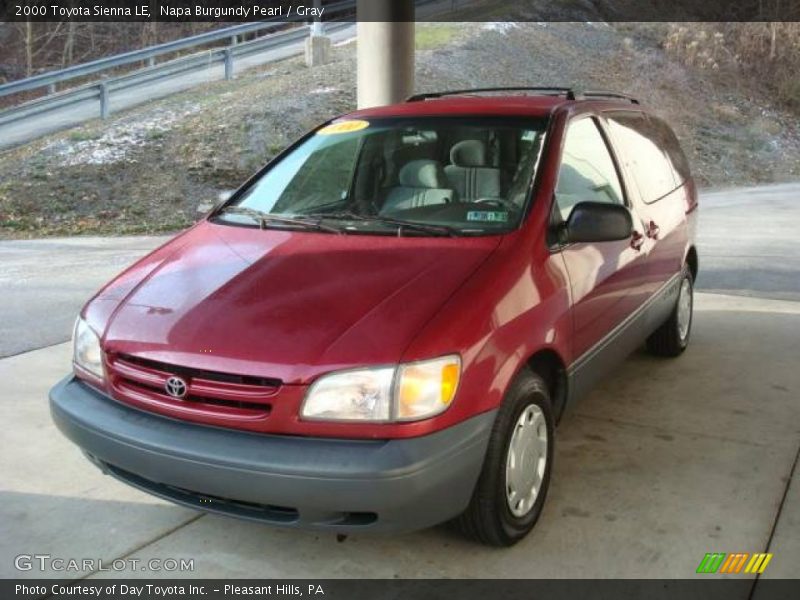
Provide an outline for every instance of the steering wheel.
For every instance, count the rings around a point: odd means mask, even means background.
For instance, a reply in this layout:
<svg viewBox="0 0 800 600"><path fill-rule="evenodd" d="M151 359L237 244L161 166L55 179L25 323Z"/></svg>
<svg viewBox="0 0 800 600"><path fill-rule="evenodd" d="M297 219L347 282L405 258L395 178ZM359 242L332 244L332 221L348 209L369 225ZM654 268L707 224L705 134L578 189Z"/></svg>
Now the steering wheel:
<svg viewBox="0 0 800 600"><path fill-rule="evenodd" d="M517 210L516 206L512 203L502 198L490 197L477 198L479 199L472 200L473 203L480 204L492 204L504 208L509 211L512 212Z"/></svg>

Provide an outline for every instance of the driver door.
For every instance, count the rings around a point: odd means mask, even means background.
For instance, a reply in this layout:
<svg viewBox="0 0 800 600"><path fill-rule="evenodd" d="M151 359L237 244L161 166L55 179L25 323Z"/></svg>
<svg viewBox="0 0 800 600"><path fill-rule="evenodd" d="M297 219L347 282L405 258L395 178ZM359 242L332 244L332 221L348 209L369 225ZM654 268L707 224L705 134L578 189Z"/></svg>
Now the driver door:
<svg viewBox="0 0 800 600"><path fill-rule="evenodd" d="M559 248L569 276L572 298L573 326L573 364L576 370L581 370L592 362L594 367L601 367L614 358L601 353L624 323L645 300L647 289L647 239L642 230L641 220L633 215L634 231L632 237L626 240L589 243L573 243ZM579 117L568 124L564 142L552 216L555 225L566 222L576 203L588 201L621 204L634 211L626 193L618 166L598 122L592 117ZM588 367L580 379L581 387L589 386L594 379L593 372L605 369Z"/></svg>

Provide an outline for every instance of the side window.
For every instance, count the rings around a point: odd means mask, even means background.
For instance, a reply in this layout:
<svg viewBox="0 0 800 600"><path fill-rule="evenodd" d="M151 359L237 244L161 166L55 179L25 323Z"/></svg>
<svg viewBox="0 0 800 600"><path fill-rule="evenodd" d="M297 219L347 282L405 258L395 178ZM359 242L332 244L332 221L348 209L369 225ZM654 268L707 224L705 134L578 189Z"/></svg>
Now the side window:
<svg viewBox="0 0 800 600"><path fill-rule="evenodd" d="M622 189L615 165L605 142L594 120L590 118L585 118L568 125L556 191L556 204L563 220L567 220L575 204L588 201L624 204Z"/></svg>
<svg viewBox="0 0 800 600"><path fill-rule="evenodd" d="M674 170L678 184L684 183L691 175L689 164L681 148L678 140L673 131L665 121L651 115L648 118L651 128L657 139L667 156Z"/></svg>
<svg viewBox="0 0 800 600"><path fill-rule="evenodd" d="M607 114L611 136L620 151L620 158L633 178L644 202L649 203L655 202L680 186L682 182L679 178L679 172L669 160L664 150L665 134L664 127L671 133L666 124L660 128L654 127L643 113L634 112Z"/></svg>

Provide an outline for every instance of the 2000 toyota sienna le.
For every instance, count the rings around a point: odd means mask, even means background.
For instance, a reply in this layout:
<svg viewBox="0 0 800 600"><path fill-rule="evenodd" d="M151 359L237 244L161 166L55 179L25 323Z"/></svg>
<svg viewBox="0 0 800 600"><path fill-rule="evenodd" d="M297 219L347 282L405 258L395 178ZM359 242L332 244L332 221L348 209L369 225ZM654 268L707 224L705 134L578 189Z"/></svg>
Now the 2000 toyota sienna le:
<svg viewBox="0 0 800 600"><path fill-rule="evenodd" d="M309 527L339 533L412 530L454 519L467 534L489 545L511 545L529 533L541 512L552 471L555 423L603 373L644 342L656 355L679 356L689 341L698 259L694 243L697 197L687 162L670 127L630 98L618 94L560 89L508 88L425 94L396 105L358 111L323 124L289 147L198 223L133 265L97 293L82 310L74 330L74 372L50 391L51 411L56 424L100 469L133 486L183 505L277 525Z"/></svg>

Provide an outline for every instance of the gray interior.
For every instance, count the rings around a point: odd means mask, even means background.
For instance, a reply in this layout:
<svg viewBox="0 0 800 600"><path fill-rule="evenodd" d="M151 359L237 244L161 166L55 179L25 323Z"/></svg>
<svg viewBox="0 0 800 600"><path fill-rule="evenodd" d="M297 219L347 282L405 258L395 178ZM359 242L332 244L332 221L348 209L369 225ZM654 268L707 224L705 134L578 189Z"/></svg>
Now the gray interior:
<svg viewBox="0 0 800 600"><path fill-rule="evenodd" d="M398 177L400 185L391 189L383 208L383 212L389 212L452 202L454 198L454 190L448 187L447 180L441 164L434 160L423 159L412 161L403 166L399 172Z"/></svg>
<svg viewBox="0 0 800 600"><path fill-rule="evenodd" d="M450 186L457 192L458 198L462 201L471 201L482 198L494 198L501 197L501 174L500 169L487 166L487 148L485 142L475 139L458 142L452 148L450 154L451 164L447 165L444 170Z"/></svg>

